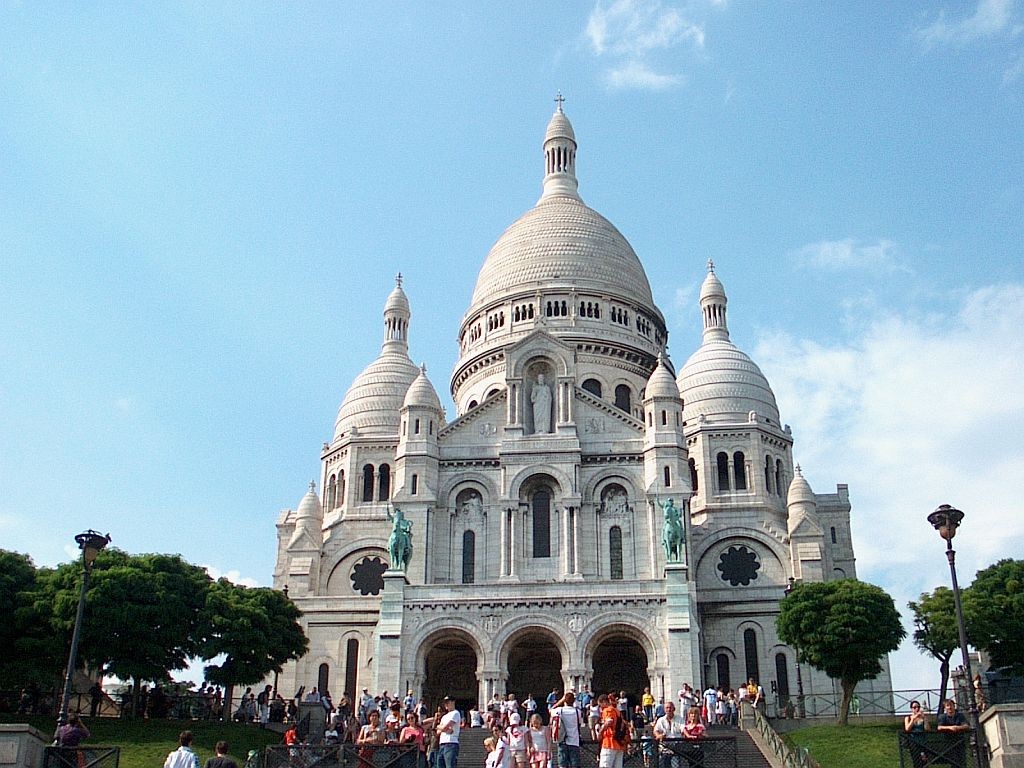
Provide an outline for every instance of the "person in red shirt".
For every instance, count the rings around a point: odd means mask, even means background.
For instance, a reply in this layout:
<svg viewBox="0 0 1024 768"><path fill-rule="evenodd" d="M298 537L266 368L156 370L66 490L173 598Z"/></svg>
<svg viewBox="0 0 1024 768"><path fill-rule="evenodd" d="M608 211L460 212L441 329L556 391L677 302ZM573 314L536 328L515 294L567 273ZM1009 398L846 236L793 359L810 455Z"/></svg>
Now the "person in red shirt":
<svg viewBox="0 0 1024 768"><path fill-rule="evenodd" d="M598 768L622 768L624 755L628 745L628 726L623 720L617 706L618 702L617 695L613 692L599 698L599 704L601 708L601 748Z"/></svg>

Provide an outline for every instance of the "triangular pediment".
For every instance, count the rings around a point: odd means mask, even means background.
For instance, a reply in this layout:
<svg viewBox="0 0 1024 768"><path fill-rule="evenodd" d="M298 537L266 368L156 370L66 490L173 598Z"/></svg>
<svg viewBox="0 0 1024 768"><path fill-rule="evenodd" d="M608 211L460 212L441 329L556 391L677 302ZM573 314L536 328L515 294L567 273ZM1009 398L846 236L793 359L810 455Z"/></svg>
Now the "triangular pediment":
<svg viewBox="0 0 1024 768"><path fill-rule="evenodd" d="M535 330L505 350L506 364L508 375L513 378L520 378L524 376L524 368L536 357L545 357L555 364L555 376L565 375L572 376L575 365L575 347L565 343L541 328Z"/></svg>
<svg viewBox="0 0 1024 768"><path fill-rule="evenodd" d="M496 446L500 441L500 436L507 422L507 391L503 390L468 411L439 432L438 439L441 448L469 445Z"/></svg>
<svg viewBox="0 0 1024 768"><path fill-rule="evenodd" d="M574 416L581 442L590 437L594 439L611 438L642 438L644 431L643 422L577 386L575 392Z"/></svg>

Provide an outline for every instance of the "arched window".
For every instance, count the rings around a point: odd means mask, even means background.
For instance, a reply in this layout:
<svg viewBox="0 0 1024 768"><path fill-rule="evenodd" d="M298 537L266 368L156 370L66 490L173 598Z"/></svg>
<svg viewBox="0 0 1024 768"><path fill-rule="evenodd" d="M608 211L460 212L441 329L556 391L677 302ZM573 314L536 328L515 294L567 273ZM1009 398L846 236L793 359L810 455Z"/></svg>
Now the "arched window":
<svg viewBox="0 0 1024 768"><path fill-rule="evenodd" d="M373 466L368 464L363 467L363 482L362 501L368 502L373 500L374 475Z"/></svg>
<svg viewBox="0 0 1024 768"><path fill-rule="evenodd" d="M736 490L747 490L747 482L745 466L745 458L742 452L738 451L733 454L733 459L735 482L735 486Z"/></svg>
<svg viewBox="0 0 1024 768"><path fill-rule="evenodd" d="M358 683L358 666L359 644L357 639L348 639L346 646L345 679L344 690L350 701L355 701Z"/></svg>
<svg viewBox="0 0 1024 768"><path fill-rule="evenodd" d="M596 397L601 398L602 396L602 387L600 382L595 379L591 378L585 380L581 385L583 389Z"/></svg>
<svg viewBox="0 0 1024 768"><path fill-rule="evenodd" d="M720 492L726 492L730 490L729 473L729 461L726 453L721 452L716 455L718 488Z"/></svg>
<svg viewBox="0 0 1024 768"><path fill-rule="evenodd" d="M663 409L661 412L661 425L666 427L667 423L667 411Z"/></svg>
<svg viewBox="0 0 1024 768"><path fill-rule="evenodd" d="M782 461L777 459L776 464L775 475L776 491L778 496L782 497L786 489L783 486L783 480Z"/></svg>
<svg viewBox="0 0 1024 768"><path fill-rule="evenodd" d="M329 691L329 666L326 662L319 665L318 672L317 685L318 691Z"/></svg>
<svg viewBox="0 0 1024 768"><path fill-rule="evenodd" d="M332 474L330 477L328 484L327 503L327 510L333 510L336 505L336 495L337 491L336 480L336 476Z"/></svg>
<svg viewBox="0 0 1024 768"><path fill-rule="evenodd" d="M378 487L378 501L387 501L390 497L390 468L388 464L381 464L378 471L379 476Z"/></svg>
<svg viewBox="0 0 1024 768"><path fill-rule="evenodd" d="M730 660L728 655L724 653L719 653L716 657L716 662L718 682L719 687L727 691L731 689L730 680Z"/></svg>
<svg viewBox="0 0 1024 768"><path fill-rule="evenodd" d="M786 702L790 696L787 659L784 653L778 653L775 657L776 675L778 694L778 701L782 703Z"/></svg>
<svg viewBox="0 0 1024 768"><path fill-rule="evenodd" d="M695 460L694 458L689 458L688 463L689 467L691 484L693 493L697 493L699 489L699 477L697 472Z"/></svg>
<svg viewBox="0 0 1024 768"><path fill-rule="evenodd" d="M746 629L744 632L744 646L746 673L747 678L760 682L759 668L758 661L756 632L752 629Z"/></svg>
<svg viewBox="0 0 1024 768"><path fill-rule="evenodd" d="M665 466L663 469L663 479L665 488L671 487L671 472L669 466Z"/></svg>
<svg viewBox="0 0 1024 768"><path fill-rule="evenodd" d="M471 584L475 582L475 534L473 530L468 530L463 533L462 554L462 584Z"/></svg>
<svg viewBox="0 0 1024 768"><path fill-rule="evenodd" d="M830 528L831 543L836 545L837 541L837 536L836 529L833 525Z"/></svg>
<svg viewBox="0 0 1024 768"><path fill-rule="evenodd" d="M622 534L620 526L612 526L609 531L610 580L623 580Z"/></svg>
<svg viewBox="0 0 1024 768"><path fill-rule="evenodd" d="M420 420L421 419L417 418L414 421L414 434L419 434L420 432Z"/></svg>
<svg viewBox="0 0 1024 768"><path fill-rule="evenodd" d="M414 473L411 477L411 495L416 495L418 491L418 475Z"/></svg>
<svg viewBox="0 0 1024 768"><path fill-rule="evenodd" d="M615 387L615 399L614 406L627 413L631 413L631 393L630 389L627 385L621 384Z"/></svg>
<svg viewBox="0 0 1024 768"><path fill-rule="evenodd" d="M340 470L338 476L338 485L337 502L338 506L343 506L345 503L345 491L346 493L345 475L344 470Z"/></svg>
<svg viewBox="0 0 1024 768"><path fill-rule="evenodd" d="M764 473L765 483L765 493L772 494L772 484L773 468L772 461L770 456L765 456L765 463Z"/></svg>
<svg viewBox="0 0 1024 768"><path fill-rule="evenodd" d="M550 529L551 495L549 491L545 489L535 491L532 502L533 558L545 558L550 557Z"/></svg>
<svg viewBox="0 0 1024 768"><path fill-rule="evenodd" d="M486 393L485 399L488 399L498 394L499 394L500 390L497 388L493 388Z"/></svg>
<svg viewBox="0 0 1024 768"><path fill-rule="evenodd" d="M468 409L472 409L476 407L477 407L478 403L475 399L470 401L468 405Z"/></svg>

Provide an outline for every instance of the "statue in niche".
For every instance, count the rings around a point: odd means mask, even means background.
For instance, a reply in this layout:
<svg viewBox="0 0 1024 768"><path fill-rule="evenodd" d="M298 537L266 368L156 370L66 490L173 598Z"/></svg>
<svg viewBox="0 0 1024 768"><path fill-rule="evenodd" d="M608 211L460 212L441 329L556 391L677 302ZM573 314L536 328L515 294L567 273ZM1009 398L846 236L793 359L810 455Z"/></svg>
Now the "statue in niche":
<svg viewBox="0 0 1024 768"><path fill-rule="evenodd" d="M613 515L618 515L627 512L628 498L624 490L616 487L608 490L604 500L604 507L606 512Z"/></svg>
<svg viewBox="0 0 1024 768"><path fill-rule="evenodd" d="M533 408L534 434L545 434L551 432L551 412L552 398L551 387L545 383L545 373L539 373L531 391L531 401Z"/></svg>
<svg viewBox="0 0 1024 768"><path fill-rule="evenodd" d="M685 530L680 509L674 505L674 499L670 498L663 502L658 501L662 506L664 517L664 522L662 532L662 543L665 549L666 561L670 563L683 561L685 549Z"/></svg>
<svg viewBox="0 0 1024 768"><path fill-rule="evenodd" d="M393 517L389 510L388 519L393 521L393 527L388 541L391 569L406 571L412 556L412 522L406 519L403 512L396 505Z"/></svg>
<svg viewBox="0 0 1024 768"><path fill-rule="evenodd" d="M459 509L459 513L467 515L478 514L482 512L482 502L480 496L474 492L467 495L462 501Z"/></svg>

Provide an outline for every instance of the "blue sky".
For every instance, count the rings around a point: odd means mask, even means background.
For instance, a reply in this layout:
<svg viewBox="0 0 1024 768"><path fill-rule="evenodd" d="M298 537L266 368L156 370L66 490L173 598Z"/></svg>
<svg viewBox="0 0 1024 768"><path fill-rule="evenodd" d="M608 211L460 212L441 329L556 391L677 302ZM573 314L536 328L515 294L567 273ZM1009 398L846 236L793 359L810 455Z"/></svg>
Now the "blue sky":
<svg viewBox="0 0 1024 768"><path fill-rule="evenodd" d="M652 3L622 0L611 3L219 3L111 4L3 3L0 7L0 543L50 566L73 555L73 534L96 527L128 551L172 551L247 583L270 583L278 510L295 506L313 477L345 389L380 348L382 303L400 270L413 308L411 349L445 400L459 322L490 244L540 196L542 135L560 89L577 134L581 196L620 228L639 254L670 327L670 352L679 367L700 341L697 288L712 257L729 294L731 336L765 369L796 439L795 455L815 491L850 483L860 577L886 587L900 603L949 580L940 541L923 519L938 503L953 503L968 513L957 544L965 584L977 568L1024 551L1019 489L1024 485L1024 257L1024 8L1010 0L903 3L732 2ZM909 647L893 657L899 687L934 685L933 667Z"/></svg>

